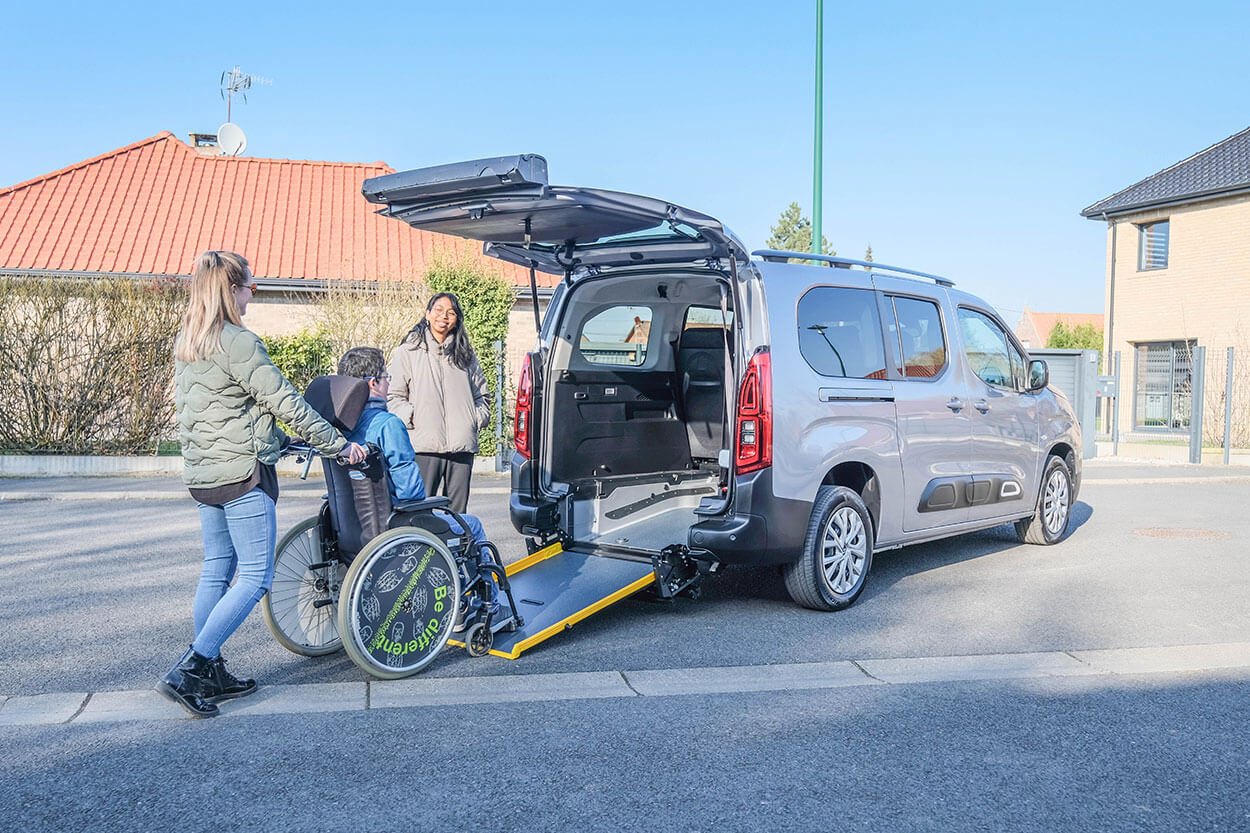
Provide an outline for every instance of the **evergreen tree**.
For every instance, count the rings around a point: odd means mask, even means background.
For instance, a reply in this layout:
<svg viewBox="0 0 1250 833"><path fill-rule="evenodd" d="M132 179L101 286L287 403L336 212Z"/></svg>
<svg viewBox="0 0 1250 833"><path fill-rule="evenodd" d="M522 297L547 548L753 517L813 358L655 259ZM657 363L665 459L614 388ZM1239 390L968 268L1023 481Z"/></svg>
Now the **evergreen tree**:
<svg viewBox="0 0 1250 833"><path fill-rule="evenodd" d="M770 228L771 234L765 244L765 248L782 251L810 252L812 239L812 222L804 216L797 202L792 202L781 214L778 223ZM822 253L831 256L836 255L836 251L831 248L826 238L821 234ZM801 258L791 258L788 262L810 262Z"/></svg>

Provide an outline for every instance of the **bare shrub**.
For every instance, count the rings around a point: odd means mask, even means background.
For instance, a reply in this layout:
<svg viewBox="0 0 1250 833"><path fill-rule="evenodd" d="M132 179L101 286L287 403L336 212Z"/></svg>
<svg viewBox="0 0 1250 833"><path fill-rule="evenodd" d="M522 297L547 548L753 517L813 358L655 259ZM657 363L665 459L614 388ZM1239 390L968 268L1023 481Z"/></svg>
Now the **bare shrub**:
<svg viewBox="0 0 1250 833"><path fill-rule="evenodd" d="M125 278L89 280L0 276L0 447L7 451L46 453L154 453L160 440L173 435L173 343L187 299L185 283L175 278L136 280Z"/></svg>
<svg viewBox="0 0 1250 833"><path fill-rule="evenodd" d="M353 346L369 346L378 348L388 357L403 337L423 315L430 292L426 284L418 281L385 280L374 282L343 282L335 284L316 300L316 332L328 339L336 359Z"/></svg>

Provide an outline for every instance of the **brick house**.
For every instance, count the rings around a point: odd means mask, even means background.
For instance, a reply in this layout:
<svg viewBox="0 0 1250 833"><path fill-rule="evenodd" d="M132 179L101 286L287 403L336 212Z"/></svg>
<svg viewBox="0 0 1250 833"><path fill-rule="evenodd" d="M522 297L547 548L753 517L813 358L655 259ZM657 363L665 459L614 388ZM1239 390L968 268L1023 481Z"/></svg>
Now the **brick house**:
<svg viewBox="0 0 1250 833"><path fill-rule="evenodd" d="M1209 437L1223 421L1226 347L1237 348L1236 368L1250 368L1250 300L1246 296L1250 267L1250 127L1082 210L1082 217L1107 223L1106 304L1108 323L1105 332L1106 355L1121 354L1120 431L1144 435L1187 433L1191 414L1192 347L1206 345L1206 427ZM1245 414L1243 385L1236 383L1234 394L1235 413Z"/></svg>
<svg viewBox="0 0 1250 833"><path fill-rule="evenodd" d="M511 316L508 344L510 375L514 385L523 355L535 341L528 270L481 255L481 244L410 228L404 223L378 216L359 193L364 179L395 172L383 162L348 163L224 156L215 145L193 148L167 131L0 191L0 274L71 277L188 275L194 257L208 248L240 251L252 264L259 290L249 308L247 325L262 336L295 333L311 321L308 298L340 281L419 280L433 258L446 254L472 257L513 284L519 298ZM557 277L538 273L540 299L549 295ZM413 323L423 311L413 310Z"/></svg>

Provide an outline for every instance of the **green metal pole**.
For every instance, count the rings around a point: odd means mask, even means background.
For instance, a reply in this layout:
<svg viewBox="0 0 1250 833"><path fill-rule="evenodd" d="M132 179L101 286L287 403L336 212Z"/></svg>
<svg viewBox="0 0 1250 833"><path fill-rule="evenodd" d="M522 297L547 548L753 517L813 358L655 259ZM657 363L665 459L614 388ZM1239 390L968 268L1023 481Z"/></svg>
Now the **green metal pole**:
<svg viewBox="0 0 1250 833"><path fill-rule="evenodd" d="M815 254L822 254L822 159L823 137L823 0L816 0L816 25L815 94L813 191L812 233L811 252Z"/></svg>

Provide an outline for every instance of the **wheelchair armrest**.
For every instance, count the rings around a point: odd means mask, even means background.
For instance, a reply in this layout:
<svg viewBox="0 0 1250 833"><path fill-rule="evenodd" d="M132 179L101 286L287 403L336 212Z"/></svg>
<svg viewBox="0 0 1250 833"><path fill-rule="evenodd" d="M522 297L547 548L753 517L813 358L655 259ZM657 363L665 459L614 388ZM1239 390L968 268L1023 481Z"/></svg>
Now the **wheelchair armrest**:
<svg viewBox="0 0 1250 833"><path fill-rule="evenodd" d="M392 506L392 511L398 513L404 513L448 507L451 500L447 497L434 497L418 501L410 501L397 503Z"/></svg>

